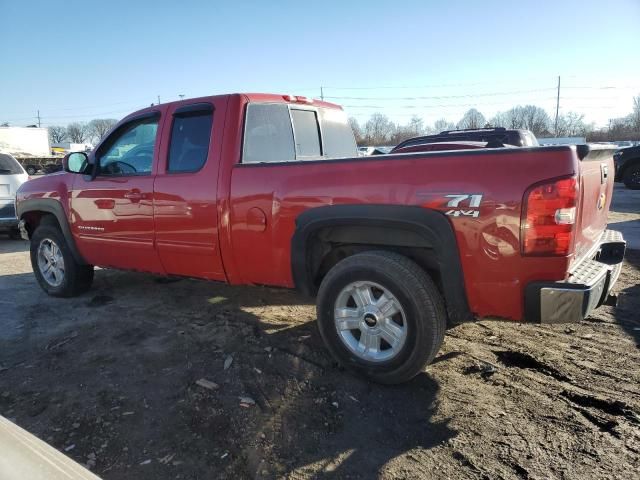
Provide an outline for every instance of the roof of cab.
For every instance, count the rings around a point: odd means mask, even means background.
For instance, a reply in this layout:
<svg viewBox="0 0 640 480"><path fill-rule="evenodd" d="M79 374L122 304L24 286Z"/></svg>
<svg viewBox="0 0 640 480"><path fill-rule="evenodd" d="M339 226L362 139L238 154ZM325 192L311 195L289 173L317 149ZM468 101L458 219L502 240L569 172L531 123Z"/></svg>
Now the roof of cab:
<svg viewBox="0 0 640 480"><path fill-rule="evenodd" d="M137 110L125 116L122 121L130 117L142 115L146 113L159 112L173 105L185 105L197 102L205 102L215 98L238 96L244 97L246 102L251 103L286 103L294 105L305 105L343 110L340 105L316 99L310 99L307 97L284 94L252 93L233 93L225 94L190 98L158 104L152 104L148 107ZM302 101L298 102L289 100L288 97L305 99L307 101Z"/></svg>

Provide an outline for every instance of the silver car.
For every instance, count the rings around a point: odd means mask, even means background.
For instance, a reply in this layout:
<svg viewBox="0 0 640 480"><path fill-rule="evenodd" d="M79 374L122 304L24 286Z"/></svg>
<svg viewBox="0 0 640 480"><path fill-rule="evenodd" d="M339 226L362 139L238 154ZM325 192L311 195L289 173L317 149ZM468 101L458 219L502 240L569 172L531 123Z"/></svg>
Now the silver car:
<svg viewBox="0 0 640 480"><path fill-rule="evenodd" d="M24 169L12 155L0 153L0 229L5 231L8 230L11 238L16 239L20 238L19 232L17 227L18 223L15 210L15 198L18 188L30 178Z"/></svg>

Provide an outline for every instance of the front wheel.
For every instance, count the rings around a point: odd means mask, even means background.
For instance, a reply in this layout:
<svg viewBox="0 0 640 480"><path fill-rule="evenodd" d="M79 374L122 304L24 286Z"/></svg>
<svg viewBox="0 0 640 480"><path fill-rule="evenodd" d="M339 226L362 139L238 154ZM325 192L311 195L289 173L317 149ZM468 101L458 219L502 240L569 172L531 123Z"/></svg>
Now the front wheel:
<svg viewBox="0 0 640 480"><path fill-rule="evenodd" d="M92 284L94 272L93 266L79 264L74 258L62 233L56 226L48 224L38 226L31 239L30 253L32 267L37 280L42 289L51 296L66 297L75 296L88 290Z"/></svg>
<svg viewBox="0 0 640 480"><path fill-rule="evenodd" d="M422 371L427 364L433 360L443 341L446 324L446 314L443 300L435 284L426 272L410 259L396 253L383 251L370 251L351 256L341 261L331 269L322 281L317 300L317 312L320 332L330 352L343 365L362 374L379 383L394 384L406 382Z"/></svg>
<svg viewBox="0 0 640 480"><path fill-rule="evenodd" d="M631 166L625 170L623 180L626 188L636 190L640 190L640 163Z"/></svg>

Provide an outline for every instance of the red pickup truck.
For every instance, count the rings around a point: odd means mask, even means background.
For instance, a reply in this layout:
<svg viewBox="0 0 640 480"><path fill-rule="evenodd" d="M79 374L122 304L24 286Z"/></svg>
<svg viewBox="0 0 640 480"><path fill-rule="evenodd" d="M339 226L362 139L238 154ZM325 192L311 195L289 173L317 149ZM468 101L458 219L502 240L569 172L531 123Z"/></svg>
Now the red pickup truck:
<svg viewBox="0 0 640 480"><path fill-rule="evenodd" d="M31 263L40 286L51 296L73 296L89 289L96 266L206 279L234 284L254 284L294 288L316 297L319 329L328 349L341 362L379 382L398 383L414 377L437 355L447 325L487 317L549 323L580 320L602 303L612 303L610 292L619 274L626 244L620 234L606 229L614 175L612 151L581 146L482 149L359 157L345 114L339 106L302 97L260 94L233 94L187 100L150 107L125 117L90 154L74 153L64 159L64 172L25 182L17 194L17 212L23 237L31 240Z"/></svg>

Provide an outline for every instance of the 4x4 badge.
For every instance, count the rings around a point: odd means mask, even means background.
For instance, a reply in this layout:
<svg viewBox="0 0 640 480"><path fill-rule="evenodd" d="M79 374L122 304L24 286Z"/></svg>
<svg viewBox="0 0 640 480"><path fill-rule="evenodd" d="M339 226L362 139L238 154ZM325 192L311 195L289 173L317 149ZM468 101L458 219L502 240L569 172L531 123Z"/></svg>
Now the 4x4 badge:
<svg viewBox="0 0 640 480"><path fill-rule="evenodd" d="M483 195L481 194L449 194L444 197L452 199L447 203L447 207L453 207L444 214L456 217L463 216L470 216L474 218L479 217L480 211L476 210L480 207ZM460 208L462 203L467 203L468 200L468 208Z"/></svg>

